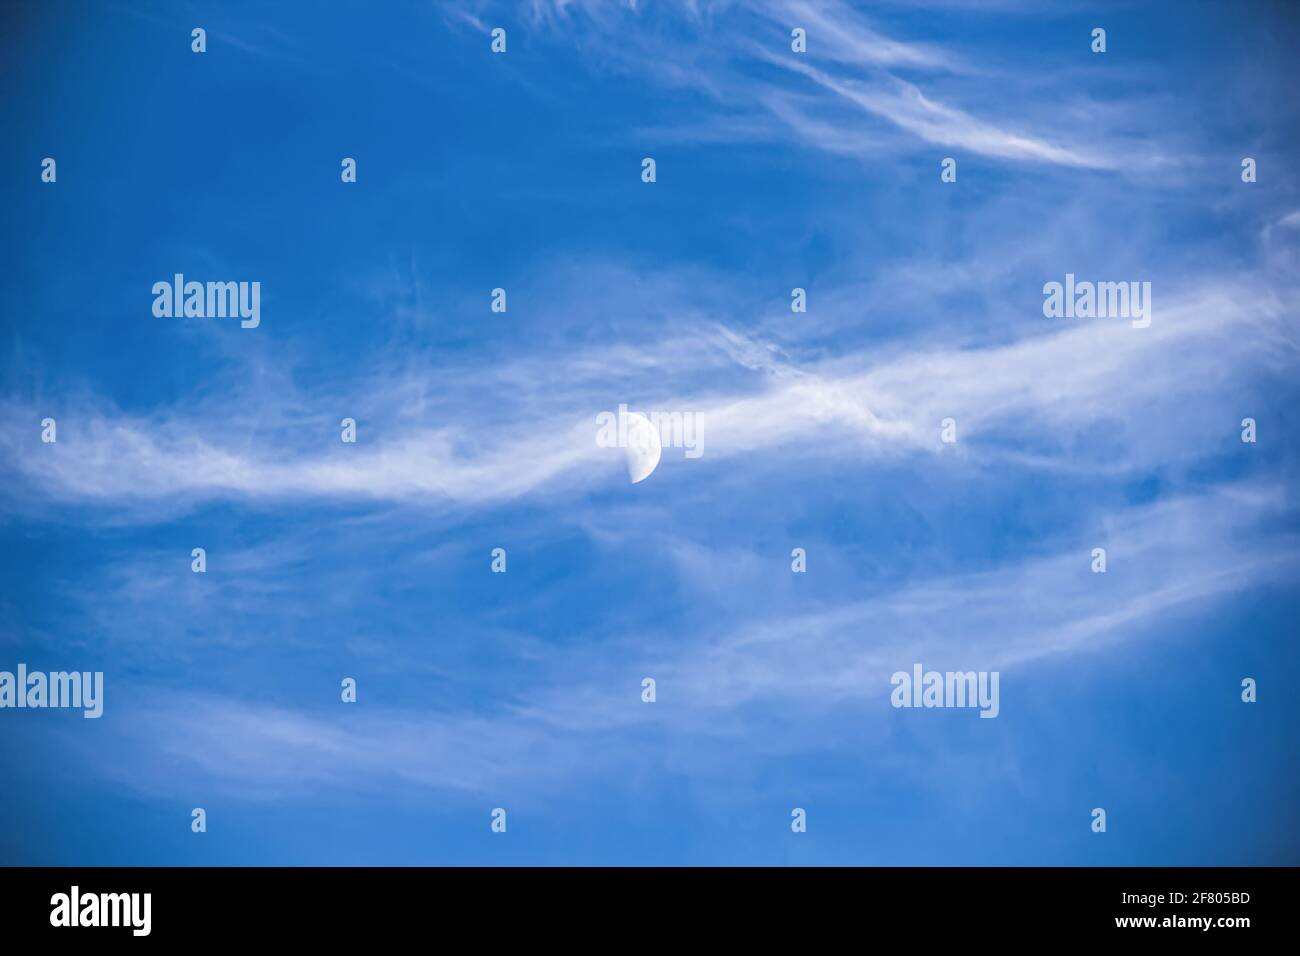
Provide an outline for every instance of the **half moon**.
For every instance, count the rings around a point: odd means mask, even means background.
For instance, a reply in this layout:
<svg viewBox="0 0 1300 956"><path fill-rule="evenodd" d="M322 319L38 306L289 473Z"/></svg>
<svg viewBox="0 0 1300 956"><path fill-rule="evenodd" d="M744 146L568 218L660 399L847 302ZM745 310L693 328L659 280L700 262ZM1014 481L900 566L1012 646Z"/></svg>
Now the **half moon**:
<svg viewBox="0 0 1300 956"><path fill-rule="evenodd" d="M662 451L660 436L649 420L639 413L629 412L626 418L627 443L625 448L626 464L631 483L638 483L654 472L660 462Z"/></svg>

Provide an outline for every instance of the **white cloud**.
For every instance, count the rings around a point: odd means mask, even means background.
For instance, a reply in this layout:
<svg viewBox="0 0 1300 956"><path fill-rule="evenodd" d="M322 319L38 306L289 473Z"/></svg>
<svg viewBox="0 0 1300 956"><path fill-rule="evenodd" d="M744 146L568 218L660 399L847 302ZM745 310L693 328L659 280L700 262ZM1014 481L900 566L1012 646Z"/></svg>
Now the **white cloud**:
<svg viewBox="0 0 1300 956"><path fill-rule="evenodd" d="M467 709L366 707L329 716L220 695L177 695L134 686L116 692L118 745L86 756L101 773L152 793L213 787L252 799L275 799L300 791L389 789L395 785L472 795L507 792L529 798L570 791L574 781L592 776L616 778L622 767L673 760L680 741L698 771L723 774L780 748L806 749L808 735L837 710L865 724L846 736L859 748L881 737L892 672L918 663L941 670L1001 670L1003 713L1015 710L1036 665L1078 654L1102 655L1139 638L1175 641L1197 611L1225 597L1292 579L1300 562L1300 542L1291 534L1260 535L1289 508L1284 492L1249 482L1117 512L1076 540L1053 539L1051 549L975 573L921 580L862 599L774 617L760 612L727 621L716 632L680 635L648 650L644 634L627 633L606 645L549 649L544 666L518 695L495 695L496 706ZM642 664L658 680L661 702L651 707L639 702L638 671L627 664ZM765 562L740 563L733 584L741 589L760 586ZM1109 549L1109 570L1104 576L1090 572L1090 548L1098 542ZM638 738L662 740L653 749L628 744ZM822 747L844 745L819 730ZM661 544L680 552L671 534Z"/></svg>
<svg viewBox="0 0 1300 956"><path fill-rule="evenodd" d="M440 388L420 400L438 409L439 425L403 417L412 384L437 378L413 368L392 379L381 369L357 383L304 394L279 377L263 383L256 394L215 396L198 413L179 407L139 416L114 413L95 396L61 413L59 444L42 446L36 426L46 409L10 400L1 434L12 469L25 479L28 496L122 506L217 499L425 501L485 505L534 494L570 493L619 481L619 451L595 446L596 415L626 401L634 408L693 411L703 423L706 456L691 464L697 480L735 455L798 444L806 455L828 459L937 454L939 421L953 416L960 427L958 449L975 463L1002 455L992 438L1009 427L1018 431L1020 451L1071 447L1061 467L1087 465L1087 450L1070 445L1076 433L1097 425L1115 426L1113 443L1125 456L1110 466L1191 459L1241 415L1225 403L1252 375L1294 361L1295 341L1277 302L1232 287L1209 286L1175 301L1173 290L1155 287L1152 326L1135 330L1123 319L1063 320L1027 317L1029 335L1011 343L962 348L931 344L803 362L724 324L683 325L667 340L565 350L556 347L501 365L460 368L455 379L478 383L467 395ZM298 408L292 416L264 425L256 442L227 409ZM335 410L373 409L355 446L340 443ZM608 372L612 355L626 357Z"/></svg>

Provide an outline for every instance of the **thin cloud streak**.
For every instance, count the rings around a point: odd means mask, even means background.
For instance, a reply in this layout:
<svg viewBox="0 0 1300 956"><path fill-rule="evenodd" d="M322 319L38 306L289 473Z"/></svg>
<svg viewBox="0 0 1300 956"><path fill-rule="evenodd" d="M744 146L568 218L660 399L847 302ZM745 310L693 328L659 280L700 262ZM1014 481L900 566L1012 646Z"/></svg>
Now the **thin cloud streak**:
<svg viewBox="0 0 1300 956"><path fill-rule="evenodd" d="M854 117L867 113L922 142L1005 160L1107 171L1170 167L1172 153L1151 143L1113 134L1109 153L1067 142L1065 136L1013 130L1008 124L1023 125L1025 116L980 118L923 90L921 75L942 74L976 77L980 71L953 52L930 43L907 42L881 33L863 14L844 3L813 4L800 0L778 3L683 3L654 10L684 28L670 35L677 54L666 62L660 46L640 39L650 13L635 4L604 4L567 0L539 1L528 5L531 22L558 37L598 48L623 70L635 71L671 88L688 88L723 107L723 114L700 122L684 119L676 132L663 131L675 140L697 138L704 143L726 139L770 141L793 132L803 144L839 155L880 156L879 131L860 128ZM788 90L763 74L772 67L801 74L831 96L803 103L791 98ZM797 26L807 30L808 53L789 52L790 30ZM855 114L834 110L835 104L852 104ZM773 43L762 46L755 38L769 35ZM679 60L689 61L691 69L676 68ZM813 115L830 109L834 117Z"/></svg>
<svg viewBox="0 0 1300 956"><path fill-rule="evenodd" d="M631 648L622 643L550 655L555 680L490 713L381 710L340 719L216 695L180 696L139 688L123 697L125 746L133 759L90 762L122 786L175 793L197 785L220 788L246 799L276 799L305 789L353 791L388 787L395 782L424 789L473 795L509 791L530 797L558 793L592 770L588 757L596 747L608 756L598 770L608 776L623 762L644 761L645 752L625 745L631 734L685 739L718 766L744 764L767 750L757 723L778 723L787 730L821 720L828 709L847 708L870 722L886 716L890 674L917 661L946 670L1003 670L1003 709L1016 707L1016 682L1031 678L1031 668L1065 656L1096 653L1145 636L1175 641L1182 616L1219 599L1291 579L1300 563L1300 542L1291 534L1261 540L1255 533L1287 510L1286 496L1276 489L1243 483L1115 514L1094 532L1110 549L1112 568L1106 575L1091 574L1086 543L1010 566L910 584L898 592L772 620L733 620L720 635L694 635L665 647L651 668L666 696L651 714L634 694L617 692ZM1025 594L1052 594L1054 600L1025 603Z"/></svg>
<svg viewBox="0 0 1300 956"><path fill-rule="evenodd" d="M689 387L665 394L655 353L629 347L642 363L601 379L598 353L547 354L477 371L486 397L518 391L540 393L535 403L495 402L488 408L443 394L442 417L459 425L432 427L397 420L380 437L345 446L334 429L315 433L313 447L302 428L281 427L256 445L224 439L231 430L218 407L198 416L171 409L145 419L99 411L104 403L94 399L68 414L58 445L38 445L35 431L17 423L38 422L46 411L11 399L0 438L11 470L39 497L107 506L230 498L272 501L303 499L394 501L428 500L482 506L536 494L571 493L620 481L621 451L596 446L596 415L626 401L636 408L693 411L703 424L704 456L692 466L706 469L735 455L796 444L818 458L939 454L939 421L952 416L962 429L957 449L975 461L999 455L980 438L1014 426L1026 444L1054 443L1137 407L1154 419L1160 409L1186 409L1226 394L1259 368L1282 368L1295 357L1295 336L1275 302L1253 300L1236 288L1210 286L1179 303L1156 301L1152 326L1136 330L1124 319L1036 320L1041 332L1008 344L969 348L924 348L878 357L867 354L803 364L718 322L663 344L664 356L694 354ZM1197 445L1162 440L1139 424L1128 451L1136 461L1189 457ZM233 407L354 407L332 395L302 396L277 392L233 403ZM367 406L398 408L418 373L366 392ZM720 369L740 366L745 376L730 392L717 392L702 385ZM583 380L585 384L554 399L541 398L541 382ZM1179 353L1179 364L1155 359Z"/></svg>

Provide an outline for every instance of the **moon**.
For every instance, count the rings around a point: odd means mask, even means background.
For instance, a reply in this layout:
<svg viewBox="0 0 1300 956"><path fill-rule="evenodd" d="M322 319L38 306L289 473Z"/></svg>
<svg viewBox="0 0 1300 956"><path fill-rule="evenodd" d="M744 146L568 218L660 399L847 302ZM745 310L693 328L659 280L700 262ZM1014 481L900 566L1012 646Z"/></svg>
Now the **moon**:
<svg viewBox="0 0 1300 956"><path fill-rule="evenodd" d="M655 470L660 462L662 451L660 436L649 420L639 413L629 412L626 418L627 444L625 448L626 464L631 483L638 483L649 477Z"/></svg>

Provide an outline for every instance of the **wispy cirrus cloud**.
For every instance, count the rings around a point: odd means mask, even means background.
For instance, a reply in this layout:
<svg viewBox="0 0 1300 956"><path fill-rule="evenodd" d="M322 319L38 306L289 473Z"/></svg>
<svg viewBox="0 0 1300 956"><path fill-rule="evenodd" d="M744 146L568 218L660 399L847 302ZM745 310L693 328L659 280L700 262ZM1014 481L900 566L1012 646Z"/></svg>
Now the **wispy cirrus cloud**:
<svg viewBox="0 0 1300 956"><path fill-rule="evenodd" d="M111 412L94 396L66 415L58 445L42 446L33 426L47 411L14 397L8 403L3 439L9 471L37 496L105 505L233 499L415 500L484 506L532 494L570 493L620 480L619 451L595 445L596 415L620 404L693 411L703 423L707 454L692 467L707 468L734 456L797 445L815 459L939 454L938 423L951 416L963 431L957 448L976 462L1035 449L1045 465L1051 448L1071 447L1070 467L1082 467L1090 456L1074 437L1098 425L1128 422L1105 447L1107 466L1184 460L1214 443L1208 431L1192 441L1157 424L1174 409L1219 408L1250 375L1294 361L1297 345L1284 305L1227 285L1208 286L1167 303L1157 298L1152 326L1136 330L1124 319L1030 320L1034 333L1008 343L952 347L937 343L887 346L883 352L805 359L725 321L678 327L670 337L576 351L547 349L506 363L464 368L438 386L430 369L377 367L357 382L308 391L279 375L251 390L232 381L233 394L217 391L199 411L160 408L148 417ZM255 442L237 410L263 407L299 409L291 418L265 421ZM338 442L338 425L344 411L367 421L356 446ZM446 422L435 426L407 414L417 396L426 414ZM1019 432L1018 451L998 449L1007 428ZM1213 430L1208 416L1196 416L1194 428ZM610 366L611 347L629 358ZM1180 354L1178 366L1156 359Z"/></svg>
<svg viewBox="0 0 1300 956"><path fill-rule="evenodd" d="M672 636L637 630L617 634L605 645L552 650L528 683L490 690L495 707L442 706L433 712L380 706L334 716L312 708L290 708L217 693L182 695L143 688L121 693L112 762L86 757L110 778L129 765L123 785L159 793L217 789L249 800L277 799L306 790L362 791L402 784L470 797L507 792L523 800L561 792L593 773L609 776L622 764L645 763L647 751L628 740L672 741L689 741L695 759L724 774L798 742L814 726L832 750L879 736L888 712L889 675L918 661L946 669L1003 671L1003 707L1016 707L1017 683L1030 679L1033 669L1065 656L1102 653L1138 639L1176 640L1180 621L1223 596L1290 581L1300 564L1300 538L1285 532L1260 538L1259 532L1291 508L1283 492L1262 484L1228 485L1112 514L1094 523L1087 541L1055 540L1043 553L969 574L916 580L901 589L769 618L761 609L721 620L709 633ZM825 715L839 707L868 726L825 737ZM1111 552L1109 574L1090 573L1089 545L1102 542ZM652 709L639 702L640 674L655 674L661 699ZM764 562L750 565L732 585L748 589L761 586ZM652 545L680 555L683 541L667 533ZM679 568L685 587L694 581L689 561ZM609 756L597 769L588 758L595 749ZM1051 601L1028 602L1030 594L1052 594ZM352 666L367 668L364 653Z"/></svg>
<svg viewBox="0 0 1300 956"><path fill-rule="evenodd" d="M837 79L818 69L791 60L787 66L865 111L888 121L927 142L996 158L1098 169L1115 169L1122 163L1118 157L1104 155L1091 148L1062 146L1035 136L1016 132L976 118L963 111L929 98L914 84L892 76L883 82L871 84L851 79Z"/></svg>
<svg viewBox="0 0 1300 956"><path fill-rule="evenodd" d="M1112 105L1071 99L1069 124L1051 119L1061 112L1060 94L1041 90L1013 113L987 114L1001 99L994 92L1013 83L1024 98L1028 86L980 66L976 57L934 42L900 39L881 31L866 14L843 2L688 2L662 7L555 0L528 4L523 9L531 28L545 30L555 42L569 42L595 52L594 64L654 78L668 88L694 90L716 105L697 120L685 118L655 131L674 140L695 139L703 142L789 139L813 149L879 160L928 145L1014 162L1097 170L1145 171L1177 165L1177 153L1137 127L1106 123L1103 118ZM943 93L925 89L935 75L957 75L986 115L946 99L955 87L944 83ZM1106 147L1078 138L1077 130L1108 127ZM807 31L808 53L796 54L789 50L792 27ZM483 3L476 24L490 14L509 20L512 7ZM789 71L810 81L803 89L792 89L771 71ZM665 44L674 50L671 58L661 55Z"/></svg>

